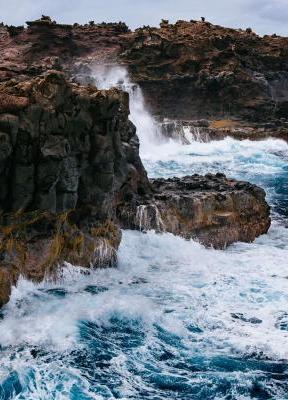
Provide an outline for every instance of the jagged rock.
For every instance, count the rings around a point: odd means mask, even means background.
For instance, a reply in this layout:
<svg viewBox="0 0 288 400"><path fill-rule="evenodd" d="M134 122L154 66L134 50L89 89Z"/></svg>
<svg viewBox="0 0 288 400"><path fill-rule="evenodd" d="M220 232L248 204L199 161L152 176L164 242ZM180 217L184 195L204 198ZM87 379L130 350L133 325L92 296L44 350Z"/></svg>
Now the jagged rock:
<svg viewBox="0 0 288 400"><path fill-rule="evenodd" d="M158 179L152 181L154 193L150 200L141 202L140 197L136 203L126 203L118 206L118 217L123 227L132 229L166 231L183 237L196 239L208 247L223 248L236 241L251 242L258 236L268 231L270 224L269 207L265 200L265 193L263 189L247 182L239 182L227 178L222 174L210 175L203 176L195 175L182 178Z"/></svg>
<svg viewBox="0 0 288 400"><path fill-rule="evenodd" d="M114 89L106 91L93 88L93 78L86 79L94 63L123 63L128 66L133 80L139 83L154 113L161 118L169 117L188 120L205 118L209 123L198 122L197 129L218 130L211 122L227 111L241 118L265 118L273 112L278 123L287 111L286 86L281 84L287 77L283 68L287 63L287 38L261 38L253 34L222 28L208 23L179 21L175 24L165 24L161 29L146 27L131 33L125 24L62 25L44 16L39 20L33 21L24 29L12 29L0 24L0 212L0 306L8 301L11 289L20 274L37 281L47 276L57 276L57 266L65 261L86 267L111 265L115 262L116 252L121 236L119 226L143 230L152 228L199 239L202 243L221 248L235 240L250 241L268 229L270 220L264 192L255 186L227 179L223 175L154 181L149 183L139 156L139 143L135 128L128 118L129 110L127 93ZM79 76L88 86L76 84Z"/></svg>
<svg viewBox="0 0 288 400"><path fill-rule="evenodd" d="M68 262L85 267L113 265L116 259L116 253L121 237L120 229L115 223L115 205L128 196L132 197L140 191L149 193L151 188L139 156L139 144L134 125L128 119L129 110L128 95L120 90L99 91L94 87L86 87L75 84L68 83L63 73L58 71L51 71L35 78L21 81L13 80L1 84L0 117L0 167L1 171L0 220L0 304L5 303L9 297L11 285L16 282L19 274L37 281L55 273L58 265Z"/></svg>
<svg viewBox="0 0 288 400"><path fill-rule="evenodd" d="M82 26L77 24L71 25L56 24L47 15L38 20L30 22L28 28L17 31L17 37L10 37L8 26L0 25L0 80L5 80L18 75L34 75L55 67L64 69L68 74L76 74L79 64L93 65L95 63L121 63L127 65L133 80L140 85L153 113L159 117L183 120L204 118L215 119L231 117L246 120L268 120L272 117L279 119L287 115L288 105L287 75L288 55L288 38L273 35L261 37L249 31L226 28L216 25L194 21L179 21L175 24L169 24L165 19L159 28L148 27L131 32L124 23L105 23Z"/></svg>
<svg viewBox="0 0 288 400"><path fill-rule="evenodd" d="M151 28L149 32L134 31L127 40L123 42L123 51L120 56L121 60L129 65L131 76L141 86L147 101L155 115L164 118L183 120L206 118L212 119L230 117L259 121L269 119L273 116L278 119L287 115L288 100L287 79L288 51L288 38L266 36L262 38L248 31L230 29L208 23L179 21L174 25L165 25L161 24L160 28Z"/></svg>

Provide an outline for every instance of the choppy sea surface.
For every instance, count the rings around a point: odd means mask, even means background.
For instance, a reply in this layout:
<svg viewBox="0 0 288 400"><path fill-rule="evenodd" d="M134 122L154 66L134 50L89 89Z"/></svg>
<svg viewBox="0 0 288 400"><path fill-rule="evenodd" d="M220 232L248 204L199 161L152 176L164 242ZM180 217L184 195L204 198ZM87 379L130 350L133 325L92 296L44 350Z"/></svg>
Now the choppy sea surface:
<svg viewBox="0 0 288 400"><path fill-rule="evenodd" d="M206 249L196 242L184 240L173 235L124 231L119 253L119 265L117 269L94 270L88 276L79 268L67 267L62 281L54 284L48 282L36 285L22 279L13 291L11 301L0 312L0 399L69 399L73 400L104 399L190 400L195 399L288 399L288 146L284 141L271 139L256 142L228 139L207 143L194 142L188 146L168 143L144 155L144 163L151 177L165 177L221 171L234 178L249 180L266 188L268 200L272 208L273 222L269 233L260 237L252 244L237 243L222 251Z"/></svg>

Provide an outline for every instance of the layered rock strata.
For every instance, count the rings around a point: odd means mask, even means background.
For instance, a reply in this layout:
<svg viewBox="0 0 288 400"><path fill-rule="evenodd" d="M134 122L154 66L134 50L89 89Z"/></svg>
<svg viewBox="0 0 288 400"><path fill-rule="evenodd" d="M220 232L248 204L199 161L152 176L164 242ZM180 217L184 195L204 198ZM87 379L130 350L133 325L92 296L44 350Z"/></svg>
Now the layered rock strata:
<svg viewBox="0 0 288 400"><path fill-rule="evenodd" d="M192 21L179 21L175 24L169 24L167 20L157 28L146 27L138 29L129 35L128 41L124 42L123 51L119 57L128 64L134 81L140 85L153 112L160 117L180 120L206 118L212 119L236 117L243 120L255 120L260 121L287 118L288 96L288 38L282 37L276 35L260 37L250 29L238 30L226 28L206 22L202 22Z"/></svg>
<svg viewBox="0 0 288 400"><path fill-rule="evenodd" d="M49 69L60 68L69 75L79 75L88 78L94 64L121 64L128 67L133 82L140 84L152 113L160 118L168 118L177 120L208 119L240 119L244 121L276 121L281 125L281 117L287 121L288 103L288 38L275 35L259 36L249 28L245 30L227 28L200 21L178 21L174 25L165 20L157 27L143 27L131 32L124 23L113 24L105 23L96 24L92 21L84 26L78 24L68 25L59 24L44 15L40 20L28 22L28 28L0 25L0 80L26 75L33 76Z"/></svg>

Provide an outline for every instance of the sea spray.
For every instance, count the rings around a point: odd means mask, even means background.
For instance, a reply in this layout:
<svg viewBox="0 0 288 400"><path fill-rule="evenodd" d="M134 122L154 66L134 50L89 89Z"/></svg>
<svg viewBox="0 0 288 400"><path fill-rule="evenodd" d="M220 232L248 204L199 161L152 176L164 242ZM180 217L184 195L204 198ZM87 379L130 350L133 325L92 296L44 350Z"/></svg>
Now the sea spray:
<svg viewBox="0 0 288 400"><path fill-rule="evenodd" d="M161 131L164 136L168 139L172 139L176 142L187 145L193 142L209 142L211 139L208 132L207 128L198 126L194 126L188 122L164 119L161 125Z"/></svg>
<svg viewBox="0 0 288 400"><path fill-rule="evenodd" d="M158 232L164 232L165 230L165 225L162 218L161 214L158 208L155 204L150 204L146 205L141 205L137 207L136 216L136 226L138 226L141 232L146 232L146 231L154 229Z"/></svg>
<svg viewBox="0 0 288 400"><path fill-rule="evenodd" d="M110 66L96 65L93 69L93 77L96 83L96 86L100 89L109 89L113 87L117 87L129 93L130 99L130 118L136 127L138 136L140 141L140 150L141 154L148 154L152 146L159 146L163 141L160 127L147 109L140 86L132 82L129 76L127 69L121 66Z"/></svg>
<svg viewBox="0 0 288 400"><path fill-rule="evenodd" d="M146 204L139 207L138 216L141 229L148 232L124 231L119 251L119 265L117 269L99 269L83 273L84 269L67 268L61 282L43 282L36 284L21 279L12 294L10 302L0 312L0 399L28 399L39 400L86 399L107 400L132 398L136 400L171 399L185 400L240 399L286 399L288 394L287 309L288 295L287 262L288 256L287 201L287 167L288 145L283 141L272 139L260 142L242 141L227 138L220 142L200 143L196 141L187 146L164 144L161 153L153 152L143 159L151 177L170 176L221 171L232 177L249 180L265 187L273 210L274 221L267 235L260 236L254 243L236 243L223 251L204 248L198 243L165 233L159 235L149 230L149 215Z"/></svg>

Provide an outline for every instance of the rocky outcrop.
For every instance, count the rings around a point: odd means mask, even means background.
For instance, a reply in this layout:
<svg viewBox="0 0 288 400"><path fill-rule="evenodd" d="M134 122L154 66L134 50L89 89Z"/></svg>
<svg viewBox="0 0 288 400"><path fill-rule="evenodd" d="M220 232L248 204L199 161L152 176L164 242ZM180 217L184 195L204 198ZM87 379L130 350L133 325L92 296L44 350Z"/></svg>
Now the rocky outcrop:
<svg viewBox="0 0 288 400"><path fill-rule="evenodd" d="M0 26L0 81L18 76L38 74L49 69L61 69L71 76L81 74L89 78L89 68L95 64L107 64L120 63L128 67L132 80L140 85L153 114L159 117L179 120L236 118L246 121L279 121L287 118L288 104L288 38L275 35L260 37L250 29L242 30L229 29L203 21L179 21L175 24L161 23L159 28L153 27L143 27L131 32L124 23L112 24L106 23L96 24L92 21L84 26L79 24L67 25L59 24L44 15L41 19L28 22L28 28Z"/></svg>
<svg viewBox="0 0 288 400"><path fill-rule="evenodd" d="M87 77L88 66L92 63L110 63L117 62L117 58L121 51L122 38L129 32L128 27L123 23L110 23L92 24L80 25L76 23L72 25L62 24L58 24L45 15L39 20L27 22L28 27L11 27L0 23L0 81L7 80L16 77L19 79L35 76L50 69L64 70L70 77L75 71L85 73Z"/></svg>
<svg viewBox="0 0 288 400"><path fill-rule="evenodd" d="M121 62L129 68L133 79L141 85L154 113L162 120L166 117L191 120L199 115L222 115L220 109L235 100L229 112L248 118L266 117L272 106L277 119L286 107L286 92L281 89L281 79L286 79L281 70L286 67L285 38L260 38L250 32L228 30L205 23L179 22L173 26L165 22L160 29L144 28L131 33L124 23L114 24L60 25L44 15L40 20L30 21L27 28L0 25L0 238L0 306L8 301L11 289L21 275L38 282L45 277L56 279L60 271L57 267L67 262L85 267L114 265L116 258L116 252L121 239L120 227L144 230L149 229L171 232L187 238L196 238L206 245L221 248L237 240L251 241L260 234L266 232L270 224L269 211L264 192L256 186L227 179L222 175L149 181L139 157L139 143L135 127L129 120L128 94L117 89L97 90L89 74L94 63L112 64ZM254 69L274 82L273 100ZM217 133L223 126L217 127L210 117L208 122L198 122L198 127ZM85 85L77 84L80 78Z"/></svg>
<svg viewBox="0 0 288 400"><path fill-rule="evenodd" d="M121 205L118 209L118 216L124 227L143 230L154 229L158 231L170 232L188 239L192 238L209 247L222 248L236 241L251 242L258 236L268 231L270 224L269 207L265 200L265 193L263 189L247 182L241 182L226 178L224 174L209 175L204 176L195 175L182 178L158 179L152 181L154 193L150 200L141 204L141 198L138 202Z"/></svg>
<svg viewBox="0 0 288 400"><path fill-rule="evenodd" d="M141 85L148 103L156 115L173 119L226 118L236 117L245 120L264 120L275 118L287 117L288 97L287 83L288 51L288 38L280 37L275 35L260 37L250 30L238 30L226 28L205 22L189 21L179 21L175 24L161 24L160 28L147 28L139 29L130 35L128 43L124 43L125 50L121 53L121 58L128 64L134 81Z"/></svg>
<svg viewBox="0 0 288 400"><path fill-rule="evenodd" d="M214 140L221 140L227 137L232 137L238 140L250 139L251 140L264 140L272 137L288 141L288 121L284 120L256 123L238 120L221 119L215 120L199 119L201 120L170 120L166 119L158 123L165 138L171 138L184 144L188 144L194 141L207 142Z"/></svg>
<svg viewBox="0 0 288 400"><path fill-rule="evenodd" d="M1 177L0 212L0 305L7 301L11 286L20 274L37 281L42 279L46 275L52 276L57 269L57 265L67 262L87 267L111 265L115 263L117 250L121 237L119 226L115 222L115 208L120 201L129 200L134 193L149 194L150 186L139 156L139 144L134 125L128 120L129 108L127 94L119 90L99 91L95 87L83 86L67 83L63 73L51 71L39 77L19 82L14 79L0 84L0 163Z"/></svg>

